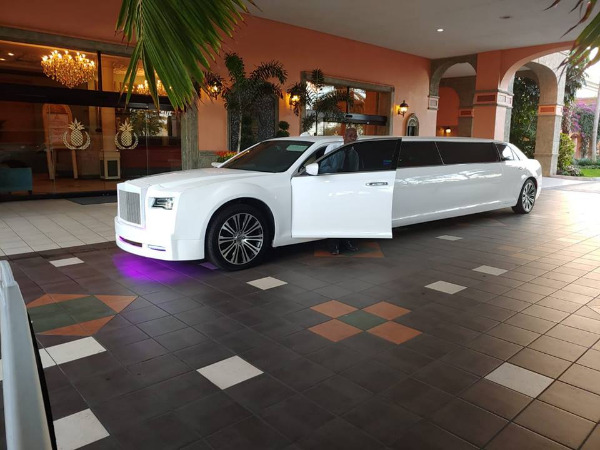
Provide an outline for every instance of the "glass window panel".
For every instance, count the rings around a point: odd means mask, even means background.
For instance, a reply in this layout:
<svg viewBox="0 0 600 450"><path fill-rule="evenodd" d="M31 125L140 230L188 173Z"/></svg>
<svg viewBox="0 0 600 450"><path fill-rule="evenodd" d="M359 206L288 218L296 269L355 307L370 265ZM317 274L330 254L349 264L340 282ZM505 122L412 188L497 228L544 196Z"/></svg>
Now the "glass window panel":
<svg viewBox="0 0 600 450"><path fill-rule="evenodd" d="M434 141L406 141L402 140L398 166L399 168L408 167L431 166L443 164Z"/></svg>
<svg viewBox="0 0 600 450"><path fill-rule="evenodd" d="M327 174L336 173L344 173L366 171L375 171L394 170L394 158L397 142L396 140L378 140L376 141L356 142L346 145L323 159L319 165L319 173Z"/></svg>
<svg viewBox="0 0 600 450"><path fill-rule="evenodd" d="M444 164L482 163L495 162L499 161L499 157L498 152L494 144L489 142L464 142L442 141L437 141L437 145Z"/></svg>

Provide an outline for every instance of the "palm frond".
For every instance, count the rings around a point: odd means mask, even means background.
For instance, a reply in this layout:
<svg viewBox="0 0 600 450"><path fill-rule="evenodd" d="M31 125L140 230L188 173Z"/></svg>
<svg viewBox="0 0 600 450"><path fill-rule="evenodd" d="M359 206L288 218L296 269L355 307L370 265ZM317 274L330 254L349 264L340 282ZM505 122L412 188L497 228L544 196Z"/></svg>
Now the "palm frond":
<svg viewBox="0 0 600 450"><path fill-rule="evenodd" d="M600 47L600 14L597 14L586 26L575 41L568 56L562 64L564 66L574 66L583 65L584 70L589 67L600 61L600 52L597 52L594 58L590 58L591 54L593 50ZM579 8L581 16L577 23L568 29L565 33L565 35L588 20L599 0L577 0L571 11ZM547 9L553 8L566 0L555 0Z"/></svg>
<svg viewBox="0 0 600 450"><path fill-rule="evenodd" d="M250 75L250 79L261 80L277 79L280 84L284 84L287 79L287 72L281 62L274 59L273 61L261 63Z"/></svg>
<svg viewBox="0 0 600 450"><path fill-rule="evenodd" d="M229 73L231 82L234 83L238 82L246 78L245 65L243 59L235 53L226 53L224 59L225 65Z"/></svg>
<svg viewBox="0 0 600 450"><path fill-rule="evenodd" d="M247 12L247 5L254 5L254 0L189 0L185 2L174 0L123 0L117 22L117 30L123 32L124 38L128 43L136 41L126 74L124 86L121 92L127 91L128 102L134 85L138 66L141 61L145 71L150 93L157 108L159 107L156 80L160 79L165 87L170 101L175 108L180 109L192 103L197 95L196 86L203 83L204 76L203 69L208 70L211 62L220 48L223 36L231 36L236 24L242 19L241 12Z"/></svg>

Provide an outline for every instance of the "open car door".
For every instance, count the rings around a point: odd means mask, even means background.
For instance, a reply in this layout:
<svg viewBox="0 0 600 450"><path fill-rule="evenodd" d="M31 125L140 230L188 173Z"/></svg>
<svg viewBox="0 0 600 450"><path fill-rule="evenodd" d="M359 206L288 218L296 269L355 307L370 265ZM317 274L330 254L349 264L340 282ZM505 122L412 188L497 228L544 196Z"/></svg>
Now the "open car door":
<svg viewBox="0 0 600 450"><path fill-rule="evenodd" d="M292 238L392 238L392 204L397 162L397 139L379 139L370 141L362 141L347 145L325 156L317 162L319 166L319 172L316 176L304 173L292 178Z"/></svg>

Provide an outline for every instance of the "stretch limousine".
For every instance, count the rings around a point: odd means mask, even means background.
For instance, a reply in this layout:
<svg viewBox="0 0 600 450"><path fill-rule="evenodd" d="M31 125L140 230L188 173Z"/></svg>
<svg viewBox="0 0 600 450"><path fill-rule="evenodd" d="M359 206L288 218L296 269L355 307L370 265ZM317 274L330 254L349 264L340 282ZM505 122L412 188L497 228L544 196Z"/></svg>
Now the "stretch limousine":
<svg viewBox="0 0 600 450"><path fill-rule="evenodd" d="M118 215L115 219L116 241L120 248L138 255L165 260L196 260L206 258L226 271L244 269L259 263L269 248L324 238L392 238L392 228L406 225L510 207L517 213L526 214L531 211L540 191L542 178L540 164L509 143L481 139L392 137L362 139L325 154L327 145L341 141L339 137L300 137L267 140L252 147L217 167L162 174L118 184Z"/></svg>

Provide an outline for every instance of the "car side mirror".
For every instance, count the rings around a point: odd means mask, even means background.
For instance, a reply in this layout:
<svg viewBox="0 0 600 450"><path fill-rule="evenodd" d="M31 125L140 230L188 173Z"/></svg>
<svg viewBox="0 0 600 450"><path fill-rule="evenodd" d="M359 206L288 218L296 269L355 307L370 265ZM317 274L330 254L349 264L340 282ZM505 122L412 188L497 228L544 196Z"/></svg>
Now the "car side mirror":
<svg viewBox="0 0 600 450"><path fill-rule="evenodd" d="M217 168L221 167L222 163L218 162L213 162L212 161L211 166Z"/></svg>
<svg viewBox="0 0 600 450"><path fill-rule="evenodd" d="M310 163L312 164L308 164L305 168L307 174L312 175L318 175L319 171L319 164L317 163Z"/></svg>

